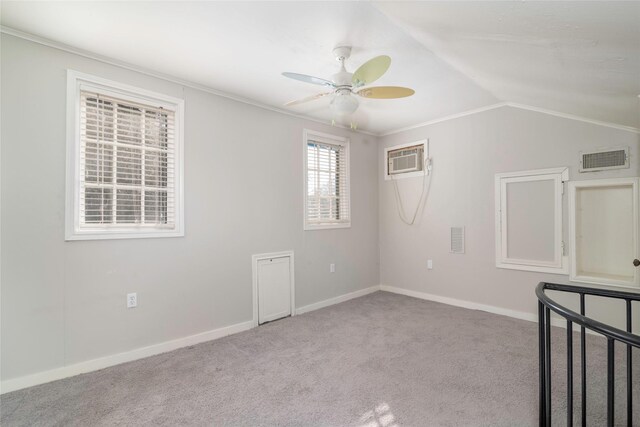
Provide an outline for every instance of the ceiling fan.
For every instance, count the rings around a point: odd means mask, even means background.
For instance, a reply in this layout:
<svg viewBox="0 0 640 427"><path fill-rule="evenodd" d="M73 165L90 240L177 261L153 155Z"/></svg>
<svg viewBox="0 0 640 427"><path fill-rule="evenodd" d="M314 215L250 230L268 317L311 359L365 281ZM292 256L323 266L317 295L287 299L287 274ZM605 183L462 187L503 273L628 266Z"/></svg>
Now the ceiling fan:
<svg viewBox="0 0 640 427"><path fill-rule="evenodd" d="M340 64L340 71L335 74L328 80L303 74L287 72L281 73L286 77L301 81L326 87L329 91L286 103L285 106L292 106L315 100L329 95L333 95L330 105L331 111L335 114L341 116L354 113L358 109L359 103L355 95L366 98L389 99L408 97L416 93L413 89L395 86L365 87L381 77L389 69L391 58L385 55L377 56L363 64L353 73L348 72L345 67L345 62L350 56L351 46L341 46L334 49L333 53Z"/></svg>

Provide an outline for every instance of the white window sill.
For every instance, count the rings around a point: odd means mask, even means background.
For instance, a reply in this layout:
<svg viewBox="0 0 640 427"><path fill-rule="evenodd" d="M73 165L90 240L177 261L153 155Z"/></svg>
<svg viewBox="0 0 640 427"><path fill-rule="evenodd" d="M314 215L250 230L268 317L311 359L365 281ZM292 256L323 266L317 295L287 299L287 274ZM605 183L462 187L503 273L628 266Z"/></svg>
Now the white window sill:
<svg viewBox="0 0 640 427"><path fill-rule="evenodd" d="M348 228L352 227L350 222L347 223L336 223L314 224L305 224L304 226L304 230L307 231L318 230L333 229Z"/></svg>
<svg viewBox="0 0 640 427"><path fill-rule="evenodd" d="M168 230L164 231L156 230L143 230L139 231L123 230L97 231L92 230L90 231L77 231L74 233L65 236L65 241L88 240L98 240L121 239L134 239L157 238L184 237L184 231Z"/></svg>

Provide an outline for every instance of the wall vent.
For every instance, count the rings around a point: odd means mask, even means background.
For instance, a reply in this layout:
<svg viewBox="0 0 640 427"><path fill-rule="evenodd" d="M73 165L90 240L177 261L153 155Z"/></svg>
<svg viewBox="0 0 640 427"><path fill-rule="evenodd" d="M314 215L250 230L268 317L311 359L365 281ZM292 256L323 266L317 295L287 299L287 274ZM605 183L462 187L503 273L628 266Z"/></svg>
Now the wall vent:
<svg viewBox="0 0 640 427"><path fill-rule="evenodd" d="M612 148L599 150L588 152L581 152L581 158L579 172L589 172L616 169L629 168L629 162L628 147L621 147L619 148Z"/></svg>
<svg viewBox="0 0 640 427"><path fill-rule="evenodd" d="M391 175L411 172L422 171L423 169L424 144L408 147L388 151L387 157L388 165L388 174Z"/></svg>
<svg viewBox="0 0 640 427"><path fill-rule="evenodd" d="M465 251L465 227L451 227L450 232L451 239L450 248L451 253L459 254L463 254Z"/></svg>

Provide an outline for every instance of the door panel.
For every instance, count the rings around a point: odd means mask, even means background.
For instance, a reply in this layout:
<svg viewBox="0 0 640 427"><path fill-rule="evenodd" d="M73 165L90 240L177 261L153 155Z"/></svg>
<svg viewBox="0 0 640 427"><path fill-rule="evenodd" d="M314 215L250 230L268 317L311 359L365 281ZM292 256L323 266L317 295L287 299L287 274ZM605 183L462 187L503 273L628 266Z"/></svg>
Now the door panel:
<svg viewBox="0 0 640 427"><path fill-rule="evenodd" d="M290 257L282 257L278 258L274 258L259 260L257 264L258 284L258 303L259 323L267 322L291 315L291 290L290 261Z"/></svg>

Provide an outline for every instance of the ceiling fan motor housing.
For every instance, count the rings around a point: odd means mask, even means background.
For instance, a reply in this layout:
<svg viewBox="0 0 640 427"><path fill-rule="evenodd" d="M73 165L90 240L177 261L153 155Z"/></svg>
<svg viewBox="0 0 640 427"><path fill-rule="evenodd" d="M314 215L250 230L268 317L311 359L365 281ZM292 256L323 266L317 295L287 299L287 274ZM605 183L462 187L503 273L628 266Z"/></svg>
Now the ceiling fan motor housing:
<svg viewBox="0 0 640 427"><path fill-rule="evenodd" d="M352 83L353 73L351 73L347 72L344 68L342 70L332 76L332 80L334 84L338 87L345 87L343 86L351 87Z"/></svg>

